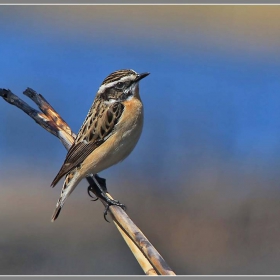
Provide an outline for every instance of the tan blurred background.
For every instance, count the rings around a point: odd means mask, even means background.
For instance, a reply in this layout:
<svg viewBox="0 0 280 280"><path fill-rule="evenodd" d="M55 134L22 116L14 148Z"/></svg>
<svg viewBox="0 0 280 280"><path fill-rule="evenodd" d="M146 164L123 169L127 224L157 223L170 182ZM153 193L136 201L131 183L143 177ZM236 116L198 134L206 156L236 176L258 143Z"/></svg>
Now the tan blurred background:
<svg viewBox="0 0 280 280"><path fill-rule="evenodd" d="M123 163L99 174L105 177L111 194L127 205L129 214L177 274L279 274L280 248L279 160L280 150L279 70L280 28L280 6L191 6L186 5L162 6L109 6L0 6L0 53L1 65L0 88L9 88L18 95L28 86L43 94L75 131L79 129L101 82L112 71L122 68L131 68L139 72L150 71L151 75L141 84L141 93L145 108L145 125L142 137L134 152ZM0 112L2 119L0 130L0 274L87 275L107 274L112 275L143 274L138 264L113 225L103 221L103 206L98 202L91 202L86 192L86 182L82 182L69 199L57 221L51 224L50 218L61 189L61 182L54 190L48 187L63 161L66 153L59 141L38 126L19 110L0 100Z"/></svg>

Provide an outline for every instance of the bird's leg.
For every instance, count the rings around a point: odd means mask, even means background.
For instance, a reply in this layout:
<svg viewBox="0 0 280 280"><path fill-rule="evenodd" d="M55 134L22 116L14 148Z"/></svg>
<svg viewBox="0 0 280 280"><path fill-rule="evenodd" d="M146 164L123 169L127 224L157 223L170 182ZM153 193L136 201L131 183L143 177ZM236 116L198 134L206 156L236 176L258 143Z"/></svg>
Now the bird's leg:
<svg viewBox="0 0 280 280"><path fill-rule="evenodd" d="M88 181L91 184L88 187L87 191L89 196L95 199L92 200L95 201L102 197L102 195L100 193L100 187L102 188L103 192L107 193L106 180L106 179L99 177L98 174L95 174L95 179L98 181L99 185L99 187L92 178L93 175L89 177L87 177ZM92 193L95 193L96 197L92 196Z"/></svg>
<svg viewBox="0 0 280 280"><path fill-rule="evenodd" d="M99 177L96 173L95 175L91 174L91 175L87 177L87 179L90 185L88 187L88 193L90 197L95 198L94 200L96 200L100 198L102 199L107 192L106 181L106 179ZM96 198L92 196L93 192L96 196ZM95 178L96 180L92 179ZM97 179L97 184L96 182Z"/></svg>
<svg viewBox="0 0 280 280"><path fill-rule="evenodd" d="M88 188L88 193L91 197L93 196L89 193L94 189L96 195L97 197L93 200L97 200L99 198L105 200L107 204L105 208L104 214L104 218L108 223L108 221L106 218L107 213L109 208L111 205L115 205L121 207L124 211L125 209L125 205L116 200L110 198L107 194L106 181L105 179L100 177L96 174L86 178L91 179L93 180L89 180L90 184L90 185Z"/></svg>
<svg viewBox="0 0 280 280"><path fill-rule="evenodd" d="M100 192L97 192L98 197L100 194L100 198L105 200L109 206L112 205L120 206L120 207L124 208L124 205L117 200L112 199L106 194L107 192L106 184L106 180L102 178L97 175L94 175L90 177L93 179L95 185L98 187L99 191Z"/></svg>

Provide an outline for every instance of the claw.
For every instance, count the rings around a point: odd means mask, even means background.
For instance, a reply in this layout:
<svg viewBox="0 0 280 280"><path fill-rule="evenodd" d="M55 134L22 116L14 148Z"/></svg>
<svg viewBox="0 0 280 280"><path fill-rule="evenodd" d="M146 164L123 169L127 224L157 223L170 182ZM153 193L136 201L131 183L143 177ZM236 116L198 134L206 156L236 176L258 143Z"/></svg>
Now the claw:
<svg viewBox="0 0 280 280"><path fill-rule="evenodd" d="M125 212L126 208L125 205L116 200L112 199L107 195L106 180L100 177L97 174L93 175L93 173L90 177L92 180L92 182L88 181L90 182L90 186L88 187L87 191L90 197L94 198L93 202L100 198L106 202L106 204L104 212L104 218L108 223L107 217L108 211L110 206L113 205L121 207ZM96 194L96 198L92 196L92 192ZM94 192L92 191L93 189L94 191Z"/></svg>
<svg viewBox="0 0 280 280"><path fill-rule="evenodd" d="M110 205L108 204L107 204L104 211L104 217L105 221L108 221L106 222L111 223L107 220L106 216L107 216Z"/></svg>
<svg viewBox="0 0 280 280"><path fill-rule="evenodd" d="M106 202L107 202L104 212L104 219L108 222L109 222L106 217L108 213L109 207L112 205L118 206L122 208L125 211L126 210L126 206L118 201L116 200L111 199L107 197L106 198Z"/></svg>
<svg viewBox="0 0 280 280"><path fill-rule="evenodd" d="M104 219L108 222L109 222L106 217L107 217L108 211L110 206L113 205L121 207L124 211L126 210L126 206L118 201L116 200L111 199L107 197L106 198L106 202L107 202L104 212Z"/></svg>
<svg viewBox="0 0 280 280"><path fill-rule="evenodd" d="M91 195L91 187L90 185L87 189L88 195L92 198L94 199L91 201L97 201L99 198Z"/></svg>

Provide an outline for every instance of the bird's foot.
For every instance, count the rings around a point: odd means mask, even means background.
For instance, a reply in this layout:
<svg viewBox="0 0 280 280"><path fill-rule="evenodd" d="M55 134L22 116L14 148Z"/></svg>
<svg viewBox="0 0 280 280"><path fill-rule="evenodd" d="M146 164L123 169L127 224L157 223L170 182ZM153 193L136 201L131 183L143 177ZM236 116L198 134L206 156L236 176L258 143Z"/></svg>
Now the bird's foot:
<svg viewBox="0 0 280 280"><path fill-rule="evenodd" d="M88 194L92 199L93 197L92 201L97 201L99 198L97 196L93 196L92 194L93 192L92 191L92 187L90 186L88 186L87 190Z"/></svg>
<svg viewBox="0 0 280 280"><path fill-rule="evenodd" d="M89 177L87 178L90 184L87 189L88 195L93 198L95 198L91 201L95 201L102 197L102 193L106 193L107 192L106 183L106 179L100 177L96 174ZM93 180L93 176L95 176L95 180Z"/></svg>
<svg viewBox="0 0 280 280"><path fill-rule="evenodd" d="M104 197L105 200L107 204L106 204L104 212L104 218L108 223L107 216L110 205L111 207L112 205L121 207L124 211L126 210L126 206L118 201L119 200L115 200L110 198L106 195L106 198Z"/></svg>
<svg viewBox="0 0 280 280"><path fill-rule="evenodd" d="M117 200L115 200L111 198L107 195L106 181L105 179L100 177L96 174L91 177L87 179L92 179L89 181L90 185L87 190L89 196L93 198L92 202L93 201L100 199L104 200L106 203L106 205L104 213L104 219L108 222L109 222L106 217L108 213L109 207L112 205L121 207L124 211L126 209L125 205L121 203Z"/></svg>

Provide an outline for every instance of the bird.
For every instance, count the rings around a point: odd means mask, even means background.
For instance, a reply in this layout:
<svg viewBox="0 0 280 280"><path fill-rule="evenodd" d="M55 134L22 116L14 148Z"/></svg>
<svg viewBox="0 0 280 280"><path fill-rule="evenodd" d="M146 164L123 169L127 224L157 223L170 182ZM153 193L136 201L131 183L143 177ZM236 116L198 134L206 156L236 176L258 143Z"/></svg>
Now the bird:
<svg viewBox="0 0 280 280"><path fill-rule="evenodd" d="M122 69L112 73L105 78L98 90L91 107L79 131L75 140L67 153L64 163L51 184L52 188L65 176L60 196L51 219L52 222L56 220L66 200L82 179L88 176L92 176L118 163L126 158L132 151L136 145L140 137L143 126L143 104L140 97L139 90L139 82L151 73L145 72L140 74L131 69Z"/></svg>

